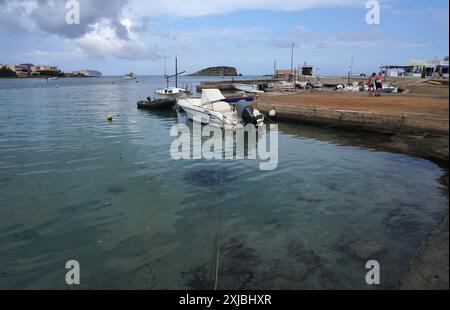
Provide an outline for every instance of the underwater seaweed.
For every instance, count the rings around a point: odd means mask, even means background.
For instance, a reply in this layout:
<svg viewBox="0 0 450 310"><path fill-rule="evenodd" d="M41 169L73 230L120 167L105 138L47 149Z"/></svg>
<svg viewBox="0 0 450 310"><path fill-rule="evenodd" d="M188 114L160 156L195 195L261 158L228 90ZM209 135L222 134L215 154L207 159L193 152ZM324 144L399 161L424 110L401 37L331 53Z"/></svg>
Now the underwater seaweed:
<svg viewBox="0 0 450 310"><path fill-rule="evenodd" d="M195 290L208 290L213 289L214 285L207 267L210 264L206 263L202 265L193 269L188 272L181 272L181 276L183 279L188 278L186 285L190 287Z"/></svg>
<svg viewBox="0 0 450 310"><path fill-rule="evenodd" d="M125 188L118 186L110 186L109 188L108 186L107 192L110 194L119 195L117 194L125 193L127 190Z"/></svg>
<svg viewBox="0 0 450 310"><path fill-rule="evenodd" d="M184 175L183 179L187 182L196 186L203 187L213 187L221 185L224 183L234 180L235 178L231 173L226 170L216 169L203 169L199 170L190 171Z"/></svg>

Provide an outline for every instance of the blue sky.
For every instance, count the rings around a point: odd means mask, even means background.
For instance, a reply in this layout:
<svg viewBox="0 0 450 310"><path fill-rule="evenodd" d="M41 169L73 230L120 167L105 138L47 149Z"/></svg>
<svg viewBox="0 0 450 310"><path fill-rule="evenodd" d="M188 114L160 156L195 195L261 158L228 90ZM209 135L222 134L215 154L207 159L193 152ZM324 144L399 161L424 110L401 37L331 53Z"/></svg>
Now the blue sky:
<svg viewBox="0 0 450 310"><path fill-rule="evenodd" d="M0 39L3 43L0 52L0 63L20 63L49 64L58 65L62 70L95 69L107 75L120 75L132 71L141 74L157 75L163 73L165 58L170 71L173 65L173 58L178 55L181 69L191 72L210 66L228 65L237 67L239 72L247 75L270 74L276 59L279 68L290 68L290 42L296 42L295 63L302 65L305 61L320 68L320 72L325 75L346 74L351 58L354 57L354 73L373 72L381 64L406 64L412 59L426 59L441 58L448 55L449 37L449 9L447 0L381 0L381 24L369 25L365 22L366 0L211 0L207 2L198 0L79 0L81 12L81 25L77 26L65 24L66 0L41 1L27 0L0 0Z"/></svg>

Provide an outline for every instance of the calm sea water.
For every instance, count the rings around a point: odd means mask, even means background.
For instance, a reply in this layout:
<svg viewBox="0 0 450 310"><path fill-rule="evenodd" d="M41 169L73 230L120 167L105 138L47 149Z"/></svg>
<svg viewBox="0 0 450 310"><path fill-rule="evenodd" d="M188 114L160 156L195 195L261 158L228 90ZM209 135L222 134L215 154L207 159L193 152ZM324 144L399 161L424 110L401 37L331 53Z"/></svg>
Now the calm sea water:
<svg viewBox="0 0 450 310"><path fill-rule="evenodd" d="M365 283L365 262L370 259L378 259L382 268L382 288L394 287L407 268L422 242L448 209L448 199L439 180L446 171L428 161L362 147L372 138L358 133L343 133L335 130L280 124L279 167L276 171L260 172L255 161L172 161L168 151L174 139L169 136L170 126L186 120L175 112L145 112L136 109L136 101L152 94L154 89L165 85L161 77L143 77L138 83L123 80L119 77L106 77L99 79L63 79L49 82L42 80L0 80L0 289L65 289L65 263L73 259L81 263L81 289L210 289L214 288L217 246L220 246L218 287L224 289L371 289ZM184 78L181 83L194 85L200 80ZM112 123L105 121L108 114L115 115Z"/></svg>

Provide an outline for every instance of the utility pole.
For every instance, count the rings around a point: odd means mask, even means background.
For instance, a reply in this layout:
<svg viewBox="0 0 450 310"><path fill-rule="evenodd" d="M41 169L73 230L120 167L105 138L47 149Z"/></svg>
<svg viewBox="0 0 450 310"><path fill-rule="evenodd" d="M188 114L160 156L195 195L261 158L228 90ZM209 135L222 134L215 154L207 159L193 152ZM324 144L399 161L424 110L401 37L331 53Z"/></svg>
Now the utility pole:
<svg viewBox="0 0 450 310"><path fill-rule="evenodd" d="M352 70L351 65L348 70L348 83L346 84L350 85L350 81L351 73Z"/></svg>
<svg viewBox="0 0 450 310"><path fill-rule="evenodd" d="M276 76L277 64L275 59L274 61L274 69L273 74L275 79Z"/></svg>
<svg viewBox="0 0 450 310"><path fill-rule="evenodd" d="M291 74L293 75L294 58L294 49L295 43L292 43L292 47L291 58Z"/></svg>
<svg viewBox="0 0 450 310"><path fill-rule="evenodd" d="M351 78L353 75L353 71L354 61L354 57L352 57L351 60L350 74Z"/></svg>

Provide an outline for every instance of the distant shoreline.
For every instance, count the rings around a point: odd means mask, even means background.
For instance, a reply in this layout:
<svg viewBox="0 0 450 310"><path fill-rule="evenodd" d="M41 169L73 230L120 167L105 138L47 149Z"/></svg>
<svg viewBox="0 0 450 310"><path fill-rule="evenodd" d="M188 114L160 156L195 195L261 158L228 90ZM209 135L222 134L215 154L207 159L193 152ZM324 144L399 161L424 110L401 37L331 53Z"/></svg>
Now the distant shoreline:
<svg viewBox="0 0 450 310"><path fill-rule="evenodd" d="M269 75L248 75L228 76L224 76L204 75L182 75L179 77L191 78L189 77L196 78L236 78L240 79L244 78L265 77L269 77ZM114 77L121 78L124 76L120 75L104 75L100 76L66 76L58 77L58 79L69 78L103 78ZM53 78L50 76L18 76L14 77L0 77L0 79L44 79ZM137 78L142 77L164 77L164 75L137 75Z"/></svg>
<svg viewBox="0 0 450 310"><path fill-rule="evenodd" d="M53 76L14 76L10 77L0 77L0 79L46 79L53 78ZM60 76L62 77L57 77L58 79L69 78L97 78L99 77L95 77L77 76Z"/></svg>

